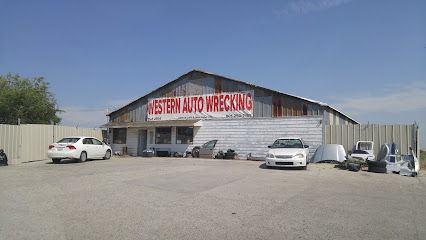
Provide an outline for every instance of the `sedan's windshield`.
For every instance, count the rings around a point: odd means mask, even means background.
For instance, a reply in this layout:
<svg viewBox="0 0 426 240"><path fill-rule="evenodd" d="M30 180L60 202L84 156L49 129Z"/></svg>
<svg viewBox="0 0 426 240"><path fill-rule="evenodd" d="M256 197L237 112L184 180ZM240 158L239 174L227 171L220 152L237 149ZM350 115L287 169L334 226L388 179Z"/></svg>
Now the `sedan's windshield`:
<svg viewBox="0 0 426 240"><path fill-rule="evenodd" d="M75 143L81 138L64 138L59 141L57 142L60 143Z"/></svg>
<svg viewBox="0 0 426 240"><path fill-rule="evenodd" d="M297 139L279 139L275 141L271 147L272 148L303 148L303 144L302 144L301 140Z"/></svg>

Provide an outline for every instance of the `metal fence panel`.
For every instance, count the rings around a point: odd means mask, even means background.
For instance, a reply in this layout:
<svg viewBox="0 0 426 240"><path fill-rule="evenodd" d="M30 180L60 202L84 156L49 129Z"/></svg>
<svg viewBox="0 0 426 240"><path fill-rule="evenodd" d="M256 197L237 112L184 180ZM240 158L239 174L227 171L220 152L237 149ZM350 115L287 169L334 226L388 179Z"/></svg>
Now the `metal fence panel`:
<svg viewBox="0 0 426 240"><path fill-rule="evenodd" d="M46 125L38 124L8 125L0 124L0 148L4 149L8 156L10 164L20 164L18 163L47 159L47 150L50 143L55 142L66 136L88 136L95 137L102 140L102 130L99 128L82 128L63 126Z"/></svg>
<svg viewBox="0 0 426 240"><path fill-rule="evenodd" d="M325 144L340 144L344 146L346 150L352 150L356 142L362 140L374 142L374 153L377 155L382 145L386 143L395 143L400 151L401 154L409 154L409 148L412 147L417 154L419 150L418 127L416 124L408 125L389 125L367 124L365 125L339 125L331 126L329 125L325 126L324 141Z"/></svg>
<svg viewBox="0 0 426 240"><path fill-rule="evenodd" d="M20 142L20 137L21 135L19 126L14 125L10 125L0 124L0 149L4 149L4 150L8 157L9 163L10 164L18 163L20 158L19 154Z"/></svg>

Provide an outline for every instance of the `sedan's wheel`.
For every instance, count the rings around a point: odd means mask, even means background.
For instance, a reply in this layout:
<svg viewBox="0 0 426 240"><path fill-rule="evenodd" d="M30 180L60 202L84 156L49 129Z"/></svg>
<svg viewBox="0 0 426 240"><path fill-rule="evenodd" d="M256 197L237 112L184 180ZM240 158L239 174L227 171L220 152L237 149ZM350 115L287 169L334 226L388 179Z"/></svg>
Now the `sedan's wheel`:
<svg viewBox="0 0 426 240"><path fill-rule="evenodd" d="M55 164L56 164L60 163L61 159L55 158L51 160L53 161L52 162Z"/></svg>
<svg viewBox="0 0 426 240"><path fill-rule="evenodd" d="M102 158L105 160L107 160L111 158L111 151L109 150L107 150L104 157Z"/></svg>
<svg viewBox="0 0 426 240"><path fill-rule="evenodd" d="M79 159L79 162L85 162L87 159L87 153L86 152L82 152Z"/></svg>

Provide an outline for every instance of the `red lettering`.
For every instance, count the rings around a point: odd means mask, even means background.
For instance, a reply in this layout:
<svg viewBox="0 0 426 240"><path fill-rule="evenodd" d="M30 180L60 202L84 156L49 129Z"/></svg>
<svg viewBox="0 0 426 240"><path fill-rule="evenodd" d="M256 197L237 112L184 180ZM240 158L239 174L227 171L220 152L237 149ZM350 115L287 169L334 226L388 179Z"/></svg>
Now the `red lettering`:
<svg viewBox="0 0 426 240"><path fill-rule="evenodd" d="M224 107L223 104L224 106L223 98L224 96L223 95L219 95L219 111L223 112L224 111Z"/></svg>
<svg viewBox="0 0 426 240"><path fill-rule="evenodd" d="M182 99L178 98L175 103L176 103L176 113L180 113L181 111L181 107L180 109L181 104L181 100Z"/></svg>
<svg viewBox="0 0 426 240"><path fill-rule="evenodd" d="M214 111L215 112L219 111L218 110L218 96L216 95L213 96Z"/></svg>
<svg viewBox="0 0 426 240"><path fill-rule="evenodd" d="M203 112L204 106L204 99L201 97L199 97L198 100L198 105L197 103L198 108L198 112Z"/></svg>
<svg viewBox="0 0 426 240"><path fill-rule="evenodd" d="M183 110L182 113L187 113L187 109L188 107L187 104L188 106L187 99L188 98L184 98Z"/></svg>
<svg viewBox="0 0 426 240"><path fill-rule="evenodd" d="M156 114L161 114L162 110L161 101L160 100L156 100Z"/></svg>
<svg viewBox="0 0 426 240"><path fill-rule="evenodd" d="M213 107L213 96L206 96L206 110L207 112L211 112Z"/></svg>
<svg viewBox="0 0 426 240"><path fill-rule="evenodd" d="M175 104L175 99L170 99L170 103L171 113L176 113Z"/></svg>
<svg viewBox="0 0 426 240"><path fill-rule="evenodd" d="M230 111L232 111L236 110L235 101L236 95L234 94L232 94L230 98Z"/></svg>
<svg viewBox="0 0 426 240"><path fill-rule="evenodd" d="M239 94L238 104L240 109L241 110L245 110L244 96L243 94Z"/></svg>
<svg viewBox="0 0 426 240"><path fill-rule="evenodd" d="M246 109L249 111L251 111L253 106L252 97L251 98L251 93L247 93L246 98Z"/></svg>
<svg viewBox="0 0 426 240"><path fill-rule="evenodd" d="M229 111L229 107L230 109L229 104L229 100L230 96L227 94L226 96L225 94L224 101L224 107L225 111Z"/></svg>
<svg viewBox="0 0 426 240"><path fill-rule="evenodd" d="M193 99L194 98L189 98L188 101L187 107L187 111L188 113L192 113L193 109L193 103L192 105Z"/></svg>

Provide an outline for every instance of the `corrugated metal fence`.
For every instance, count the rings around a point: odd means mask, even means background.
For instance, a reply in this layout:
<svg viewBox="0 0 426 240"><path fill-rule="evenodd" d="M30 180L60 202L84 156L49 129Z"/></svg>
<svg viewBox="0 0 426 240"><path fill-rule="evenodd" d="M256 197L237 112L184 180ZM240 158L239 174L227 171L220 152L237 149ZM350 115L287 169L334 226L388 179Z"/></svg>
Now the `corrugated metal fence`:
<svg viewBox="0 0 426 240"><path fill-rule="evenodd" d="M50 143L55 142L66 136L90 136L102 139L102 132L100 128L83 128L62 126L34 124L14 125L8 125L0 124L0 148L4 149L8 156L10 164L20 164L18 163L33 161L47 159L46 154L47 148Z"/></svg>
<svg viewBox="0 0 426 240"><path fill-rule="evenodd" d="M414 124L410 125L389 125L368 124L364 125L349 125L325 126L325 132L323 136L323 142L326 144L342 144L347 151L352 150L356 142L361 140L370 141L374 141L374 150L376 156L380 148L385 143L395 143L397 146L401 154L407 154L409 151L409 147L412 147L417 154L418 157L419 153L419 136L418 125Z"/></svg>

